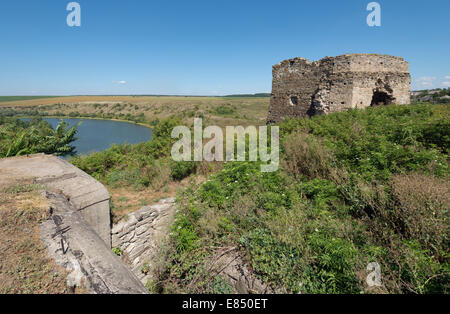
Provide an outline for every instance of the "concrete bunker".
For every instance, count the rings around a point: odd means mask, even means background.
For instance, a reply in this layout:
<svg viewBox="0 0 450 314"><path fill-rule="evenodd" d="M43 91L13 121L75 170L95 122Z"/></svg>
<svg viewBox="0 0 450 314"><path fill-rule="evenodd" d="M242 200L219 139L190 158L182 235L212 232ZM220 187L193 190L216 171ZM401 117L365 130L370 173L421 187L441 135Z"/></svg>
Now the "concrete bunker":
<svg viewBox="0 0 450 314"><path fill-rule="evenodd" d="M0 159L0 179L7 181L8 176L16 178L32 178L37 183L44 185L49 188L57 190L64 195L73 208L80 213L87 222L95 231L105 243L107 247L111 248L111 237L110 208L109 204L110 196L105 187L99 182L81 170L62 159L55 156L42 154L38 154L29 156Z"/></svg>
<svg viewBox="0 0 450 314"><path fill-rule="evenodd" d="M101 183L67 162L55 156L40 154L35 155L0 159L0 188L22 181L30 181L41 184L46 198L51 202L50 218L40 225L40 237L46 248L49 256L68 271L67 284L72 288L83 286L91 293L110 294L144 294L149 292L139 280L111 250L111 225L110 220L109 193Z"/></svg>

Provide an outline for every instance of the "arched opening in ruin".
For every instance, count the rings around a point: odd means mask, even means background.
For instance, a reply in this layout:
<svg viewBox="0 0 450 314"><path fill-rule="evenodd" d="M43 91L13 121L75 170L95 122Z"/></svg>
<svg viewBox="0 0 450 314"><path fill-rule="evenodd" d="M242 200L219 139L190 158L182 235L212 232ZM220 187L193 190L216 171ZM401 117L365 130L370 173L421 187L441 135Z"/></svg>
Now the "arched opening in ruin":
<svg viewBox="0 0 450 314"><path fill-rule="evenodd" d="M393 103L394 99L392 96L387 93L379 91L375 91L372 98L371 105L371 106L388 105Z"/></svg>

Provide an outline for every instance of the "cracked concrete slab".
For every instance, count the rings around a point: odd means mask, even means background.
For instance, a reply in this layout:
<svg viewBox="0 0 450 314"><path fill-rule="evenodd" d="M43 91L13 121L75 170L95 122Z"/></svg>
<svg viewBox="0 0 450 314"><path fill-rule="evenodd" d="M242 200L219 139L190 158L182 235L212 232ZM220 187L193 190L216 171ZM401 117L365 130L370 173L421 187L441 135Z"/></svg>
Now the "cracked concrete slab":
<svg viewBox="0 0 450 314"><path fill-rule="evenodd" d="M67 280L68 286L77 287L83 286L91 292L97 294L145 294L149 292L135 275L123 264L119 257L114 254L110 248L106 246L98 235L90 226L82 216L80 212L73 209L71 205L63 195L51 192L46 192L46 196L51 202L55 209L50 219L43 223L40 227L40 236L48 250L49 255L60 265L67 269L69 273Z"/></svg>
<svg viewBox="0 0 450 314"><path fill-rule="evenodd" d="M111 245L111 236L110 209L109 205L110 195L104 186L99 182L81 170L62 159L52 155L38 154L34 155L20 157L6 158L0 160L0 187L9 185L12 180L31 179L52 189L60 191L67 199L75 210L80 211L80 213L103 240L109 248Z"/></svg>

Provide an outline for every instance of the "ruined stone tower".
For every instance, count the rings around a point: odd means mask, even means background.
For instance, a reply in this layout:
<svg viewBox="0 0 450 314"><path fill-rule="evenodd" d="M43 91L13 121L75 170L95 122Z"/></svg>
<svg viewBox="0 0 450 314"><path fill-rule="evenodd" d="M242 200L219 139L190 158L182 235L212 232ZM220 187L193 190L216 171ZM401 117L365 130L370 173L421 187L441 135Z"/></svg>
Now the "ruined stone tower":
<svg viewBox="0 0 450 314"><path fill-rule="evenodd" d="M327 57L319 61L311 62L303 58L296 58L283 61L273 67L273 81L271 102L267 122L272 123L277 123L288 117L310 116L318 114L325 114L345 110L351 108L362 108L384 104L410 104L410 89L411 77L409 73L409 64L403 58L386 55L370 54L347 54L335 57Z"/></svg>

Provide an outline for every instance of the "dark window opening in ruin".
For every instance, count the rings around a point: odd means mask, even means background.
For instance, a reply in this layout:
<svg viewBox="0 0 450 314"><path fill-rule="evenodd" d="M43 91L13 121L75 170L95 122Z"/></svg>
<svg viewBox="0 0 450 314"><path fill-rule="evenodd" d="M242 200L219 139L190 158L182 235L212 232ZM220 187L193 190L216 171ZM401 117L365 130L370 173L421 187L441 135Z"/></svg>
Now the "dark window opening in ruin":
<svg viewBox="0 0 450 314"><path fill-rule="evenodd" d="M290 97L290 102L291 106L295 106L298 105L298 97L294 96Z"/></svg>
<svg viewBox="0 0 450 314"><path fill-rule="evenodd" d="M376 91L378 92L374 92L371 104L371 106L388 105L393 103L394 98L386 93L384 92L380 92Z"/></svg>
<svg viewBox="0 0 450 314"><path fill-rule="evenodd" d="M295 63L295 61L290 61L290 65L293 66Z"/></svg>

